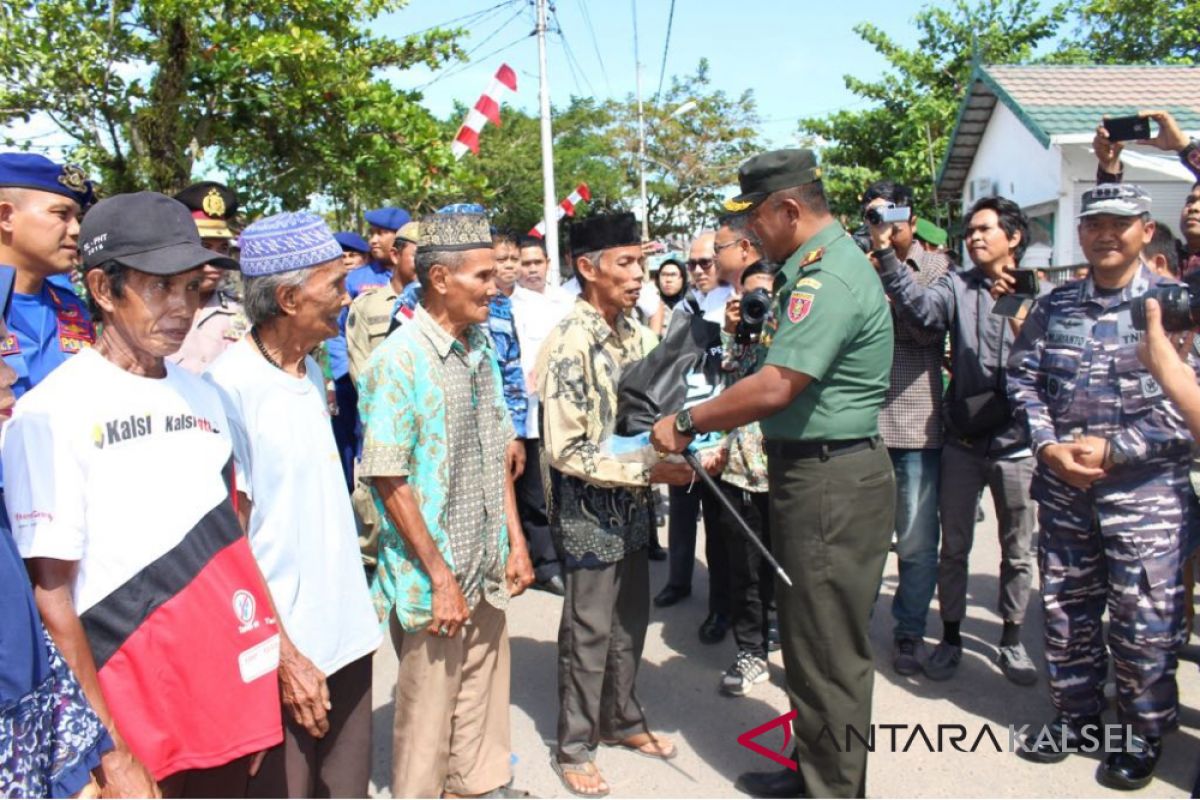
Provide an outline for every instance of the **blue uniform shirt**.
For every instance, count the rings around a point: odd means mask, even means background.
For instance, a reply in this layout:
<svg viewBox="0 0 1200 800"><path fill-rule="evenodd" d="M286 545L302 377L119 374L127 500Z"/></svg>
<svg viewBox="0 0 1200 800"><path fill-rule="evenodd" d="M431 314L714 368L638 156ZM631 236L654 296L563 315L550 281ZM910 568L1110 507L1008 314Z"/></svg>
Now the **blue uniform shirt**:
<svg viewBox="0 0 1200 800"><path fill-rule="evenodd" d="M14 292L6 318L9 335L0 345L0 353L17 374L17 380L13 388L17 399L39 383L70 356L95 342L95 332L86 307L74 292L46 281L38 294L30 295Z"/></svg>
<svg viewBox="0 0 1200 800"><path fill-rule="evenodd" d="M517 438L526 438L527 432L528 397L520 361L520 349L513 317L513 304L508 296L498 293L491 300L489 311L489 331L494 342L503 382L503 391Z"/></svg>
<svg viewBox="0 0 1200 800"><path fill-rule="evenodd" d="M76 352L95 343L95 332L87 308L74 292L46 280L38 294L30 295L14 292L5 319L9 332L7 337L0 340L0 354L18 376L12 390L18 399Z"/></svg>
<svg viewBox="0 0 1200 800"><path fill-rule="evenodd" d="M391 268L372 262L349 272L346 278L346 287L352 301L361 293L387 285L391 277ZM349 307L342 309L339 318L339 335L326 340L327 349L332 376L335 380L349 374L349 365L345 334L345 328Z"/></svg>

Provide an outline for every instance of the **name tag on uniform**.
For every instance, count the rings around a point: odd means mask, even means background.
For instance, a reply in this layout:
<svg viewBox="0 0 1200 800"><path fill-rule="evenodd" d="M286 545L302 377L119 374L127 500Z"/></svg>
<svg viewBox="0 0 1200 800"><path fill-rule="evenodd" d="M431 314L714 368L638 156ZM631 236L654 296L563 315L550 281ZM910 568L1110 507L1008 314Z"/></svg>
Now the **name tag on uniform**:
<svg viewBox="0 0 1200 800"><path fill-rule="evenodd" d="M1119 313L1117 321L1117 332L1118 342L1123 345L1136 345L1141 339L1141 334L1133 325L1130 311L1127 308Z"/></svg>
<svg viewBox="0 0 1200 800"><path fill-rule="evenodd" d="M1086 321L1082 319L1055 317L1050 320L1047 331L1046 339L1049 344L1083 349L1087 340Z"/></svg>

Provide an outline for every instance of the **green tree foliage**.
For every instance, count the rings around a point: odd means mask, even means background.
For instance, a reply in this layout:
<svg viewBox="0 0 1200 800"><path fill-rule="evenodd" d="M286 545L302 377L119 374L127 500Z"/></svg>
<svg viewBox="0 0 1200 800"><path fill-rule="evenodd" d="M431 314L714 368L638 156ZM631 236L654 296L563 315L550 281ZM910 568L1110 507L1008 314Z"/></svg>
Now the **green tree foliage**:
<svg viewBox="0 0 1200 800"><path fill-rule="evenodd" d="M540 127L540 117L506 107L501 112L501 127L489 126L482 132L480 154L466 154L460 163L463 176L475 183L469 188L457 187L440 195L436 202L476 201L488 208L493 224L523 234L539 222L543 215ZM620 206L627 191L622 174L610 157L610 141L607 131L611 123L611 112L590 99L573 98L566 108L553 110L556 201L566 197L580 182L588 184L593 200L578 210L576 215L585 216L595 210ZM466 107L459 107L446 123L445 134L447 142L453 136L466 113Z"/></svg>
<svg viewBox="0 0 1200 800"><path fill-rule="evenodd" d="M1141 63L1200 65L1200 4L1194 0L1086 0L1079 9L1074 35L1051 60L1056 61L1112 64Z"/></svg>
<svg viewBox="0 0 1200 800"><path fill-rule="evenodd" d="M137 0L9 0L0 11L0 120L10 124L43 112L75 142L74 157L96 171L106 193L148 188L171 192L189 183L198 160L225 170L251 210L305 206L312 195L325 195L351 211L396 195L417 202L459 178L440 123L419 105L420 95L398 91L379 76L380 70L425 65L434 69L459 56L456 31L432 30L395 38L370 29L376 15L403 7L405 0Z"/></svg>
<svg viewBox="0 0 1200 800"><path fill-rule="evenodd" d="M711 88L708 59L701 59L694 74L672 78L670 88L657 98L644 103L646 147L646 166L650 232L652 239L671 234L688 234L703 225L713 225L722 201L736 184L739 163L763 148L757 134L758 120L756 102L750 89L735 97ZM637 102L633 97L613 104L612 151L624 173L630 201L639 198L639 167ZM686 103L696 104L685 113L675 113Z"/></svg>
<svg viewBox="0 0 1200 800"><path fill-rule="evenodd" d="M1044 9L1038 0L957 0L942 7L925 6L914 18L916 35L911 46L902 44L872 23L859 23L853 30L888 60L889 70L870 80L845 75L846 87L873 105L863 110L843 110L824 117L800 120L801 132L821 148L828 193L836 213L857 220L859 195L869 182L886 176L914 187L919 214L947 221L948 204L934 204L933 180L952 131L957 110L975 61L988 64L1017 63L1029 60L1038 44L1051 39L1066 15L1063 6Z"/></svg>

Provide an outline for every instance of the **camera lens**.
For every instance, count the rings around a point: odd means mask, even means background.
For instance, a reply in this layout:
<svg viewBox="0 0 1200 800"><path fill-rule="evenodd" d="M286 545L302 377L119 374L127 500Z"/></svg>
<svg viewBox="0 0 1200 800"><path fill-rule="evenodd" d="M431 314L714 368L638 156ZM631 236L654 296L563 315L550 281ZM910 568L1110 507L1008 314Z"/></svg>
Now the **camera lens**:
<svg viewBox="0 0 1200 800"><path fill-rule="evenodd" d="M1134 329L1142 331L1146 330L1146 318L1145 307L1147 299L1155 299L1161 308L1162 326L1166 332L1181 332L1195 327L1200 316L1200 297L1193 299L1187 286L1174 285L1157 287L1149 290L1143 295L1134 299L1131 305L1131 316ZM1199 307L1194 310L1193 302Z"/></svg>
<svg viewBox="0 0 1200 800"><path fill-rule="evenodd" d="M763 289L756 289L747 293L741 300L741 317L749 326L761 326L765 320L770 310L770 297Z"/></svg>

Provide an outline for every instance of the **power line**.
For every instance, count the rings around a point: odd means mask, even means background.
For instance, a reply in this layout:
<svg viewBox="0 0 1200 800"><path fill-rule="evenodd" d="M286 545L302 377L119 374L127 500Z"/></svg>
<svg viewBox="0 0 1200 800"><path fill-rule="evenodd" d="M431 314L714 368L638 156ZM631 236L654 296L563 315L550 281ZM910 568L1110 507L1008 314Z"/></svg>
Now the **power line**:
<svg viewBox="0 0 1200 800"><path fill-rule="evenodd" d="M655 95L656 100L661 93L667 65L667 59L671 37L673 22L673 18L675 7L675 0L671 0L669 12L668 22L658 85Z"/></svg>
<svg viewBox="0 0 1200 800"><path fill-rule="evenodd" d="M575 73L581 73L590 94L594 96L595 92L586 73L576 58L568 42L555 7L552 3L549 7L553 16L558 34L567 59L568 67L572 74L580 94L584 94Z"/></svg>
<svg viewBox="0 0 1200 800"><path fill-rule="evenodd" d="M485 9L467 14L444 22L435 24L411 33L410 35L415 36L439 28L444 28L461 23L461 27L466 27L482 21L482 18L502 8L523 1L521 0L503 0L497 4Z"/></svg>
<svg viewBox="0 0 1200 800"><path fill-rule="evenodd" d="M446 77L457 74L472 66L473 61L481 61L491 57L525 39L531 37L533 33L524 34L518 39L494 51L482 56L474 56L478 51L522 15L524 8L519 8L517 12L498 27L465 54L463 63L447 70L434 77L429 81L416 87L414 91L423 91Z"/></svg>
<svg viewBox="0 0 1200 800"><path fill-rule="evenodd" d="M580 0L580 6L583 16L593 47L597 60L600 71L604 78L607 93L610 97L612 93L611 85L609 81L608 72L604 67L604 62L598 44L598 40L595 33L588 8L588 0Z"/></svg>

